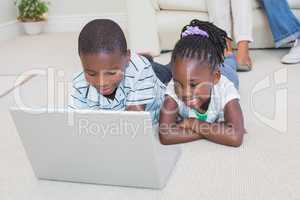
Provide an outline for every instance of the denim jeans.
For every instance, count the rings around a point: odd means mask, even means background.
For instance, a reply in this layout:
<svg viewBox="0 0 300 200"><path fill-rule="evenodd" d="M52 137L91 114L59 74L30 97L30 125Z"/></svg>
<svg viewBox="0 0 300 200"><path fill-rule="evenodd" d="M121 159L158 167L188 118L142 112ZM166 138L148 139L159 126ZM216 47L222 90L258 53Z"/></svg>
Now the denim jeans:
<svg viewBox="0 0 300 200"><path fill-rule="evenodd" d="M289 7L287 0L261 0L267 16L269 23L273 36L276 48L277 47L283 46L282 45L293 41L300 37L300 23Z"/></svg>
<svg viewBox="0 0 300 200"><path fill-rule="evenodd" d="M239 89L239 79L236 71L237 69L237 63L235 55L232 54L232 55L226 57L223 64L221 64L220 68L221 74L228 78L234 85L237 88L235 89ZM154 71L156 75L160 80L162 82L166 85L169 83L172 78L171 68L170 64L166 65L163 65L159 63L150 60L151 63Z"/></svg>
<svg viewBox="0 0 300 200"><path fill-rule="evenodd" d="M225 57L224 62L224 63L220 65L220 70L221 74L230 80L234 85L237 90L239 90L239 78L237 72L237 68L238 64L236 58L234 54L230 54L232 55Z"/></svg>
<svg viewBox="0 0 300 200"><path fill-rule="evenodd" d="M169 83L172 78L172 76L170 64L164 65L161 64L153 61L149 60L151 63L153 69L156 75L160 81L166 85Z"/></svg>

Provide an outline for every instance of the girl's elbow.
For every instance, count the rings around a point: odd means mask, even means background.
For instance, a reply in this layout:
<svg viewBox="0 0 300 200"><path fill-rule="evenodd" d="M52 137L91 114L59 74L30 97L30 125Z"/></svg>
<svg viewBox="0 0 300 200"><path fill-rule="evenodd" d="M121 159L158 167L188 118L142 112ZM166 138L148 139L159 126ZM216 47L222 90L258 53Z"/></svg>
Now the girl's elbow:
<svg viewBox="0 0 300 200"><path fill-rule="evenodd" d="M172 143L170 141L168 135L168 134L160 132L159 133L159 137L160 143L164 145L168 145Z"/></svg>
<svg viewBox="0 0 300 200"><path fill-rule="evenodd" d="M243 141L243 133L238 131L235 131L231 138L230 145L231 146L236 147L240 147L242 145Z"/></svg>

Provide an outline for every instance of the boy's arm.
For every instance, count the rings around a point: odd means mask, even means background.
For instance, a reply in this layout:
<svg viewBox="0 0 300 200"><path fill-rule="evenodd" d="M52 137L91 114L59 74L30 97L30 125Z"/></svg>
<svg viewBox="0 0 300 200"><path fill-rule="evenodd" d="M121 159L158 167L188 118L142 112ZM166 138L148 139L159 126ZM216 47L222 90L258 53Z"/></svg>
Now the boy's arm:
<svg viewBox="0 0 300 200"><path fill-rule="evenodd" d="M81 91L77 88L74 86L73 86L69 96L68 97L68 108L71 109L89 109L90 107L88 106L86 98L84 96L86 93L86 91Z"/></svg>
<svg viewBox="0 0 300 200"><path fill-rule="evenodd" d="M198 120L194 118L190 118L186 120L180 124L181 127L190 129L197 133L197 134L202 135L205 139L221 144L231 146L238 147L242 144L243 136L245 132L243 117L242 111L239 103L237 99L233 99L227 103L224 109L224 113L225 123L209 123Z"/></svg>
<svg viewBox="0 0 300 200"><path fill-rule="evenodd" d="M127 93L126 104L126 110L129 111L144 111L147 104L151 104L155 99L155 96L158 95L158 91L155 90L155 83L154 78L156 78L152 70L152 68L148 67L145 66L145 68L139 70L143 70L141 72L135 75L135 80L131 79L130 80L127 84L130 88L129 92Z"/></svg>
<svg viewBox="0 0 300 200"><path fill-rule="evenodd" d="M144 104L142 105L130 105L126 107L126 111L145 111L145 105Z"/></svg>
<svg viewBox="0 0 300 200"><path fill-rule="evenodd" d="M197 134L193 131L190 129L184 129L179 127L176 123L176 119L178 112L178 106L176 102L170 96L166 95L165 98L164 103L160 112L159 129L159 137L162 144L173 144L189 142L201 139L204 137L200 134Z"/></svg>

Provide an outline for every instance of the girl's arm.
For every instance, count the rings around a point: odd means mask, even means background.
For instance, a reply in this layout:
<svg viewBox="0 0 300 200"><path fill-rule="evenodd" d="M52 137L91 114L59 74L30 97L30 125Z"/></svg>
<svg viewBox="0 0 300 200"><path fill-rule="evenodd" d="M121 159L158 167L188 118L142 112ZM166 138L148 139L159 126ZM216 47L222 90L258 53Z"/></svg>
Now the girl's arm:
<svg viewBox="0 0 300 200"><path fill-rule="evenodd" d="M243 138L244 133L246 132L244 127L243 116L241 108L239 103L237 99L234 99L227 103L224 109L224 113L225 123L209 123L205 122L192 118L190 118L181 123L180 126L183 128L191 129L198 134L203 136L204 138L213 142L225 145L231 146L238 147L242 144Z"/></svg>
<svg viewBox="0 0 300 200"><path fill-rule="evenodd" d="M175 144L189 142L197 140L204 138L201 134L196 134L193 130L180 128L176 123L176 119L178 114L178 106L176 102L170 96L166 95L164 102L164 103L160 112L159 129L159 137L162 144Z"/></svg>

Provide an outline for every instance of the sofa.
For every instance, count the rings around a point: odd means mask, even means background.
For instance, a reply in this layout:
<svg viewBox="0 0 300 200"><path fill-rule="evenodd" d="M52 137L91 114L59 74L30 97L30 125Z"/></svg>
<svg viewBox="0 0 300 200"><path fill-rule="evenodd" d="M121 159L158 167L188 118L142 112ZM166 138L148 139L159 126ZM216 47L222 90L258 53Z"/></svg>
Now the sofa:
<svg viewBox="0 0 300 200"><path fill-rule="evenodd" d="M190 20L196 18L202 20L209 20L209 14L206 5L205 0L127 0L128 24L128 35L129 45L132 50L140 52L148 52L154 55L159 55L164 50L172 50L179 37L181 29L185 24L189 23ZM274 46L272 35L266 16L260 5L259 0L252 0L253 13L252 11L253 19L253 24L254 42L249 46L252 48L273 48ZM300 0L288 0L290 7L296 16L300 17Z"/></svg>

